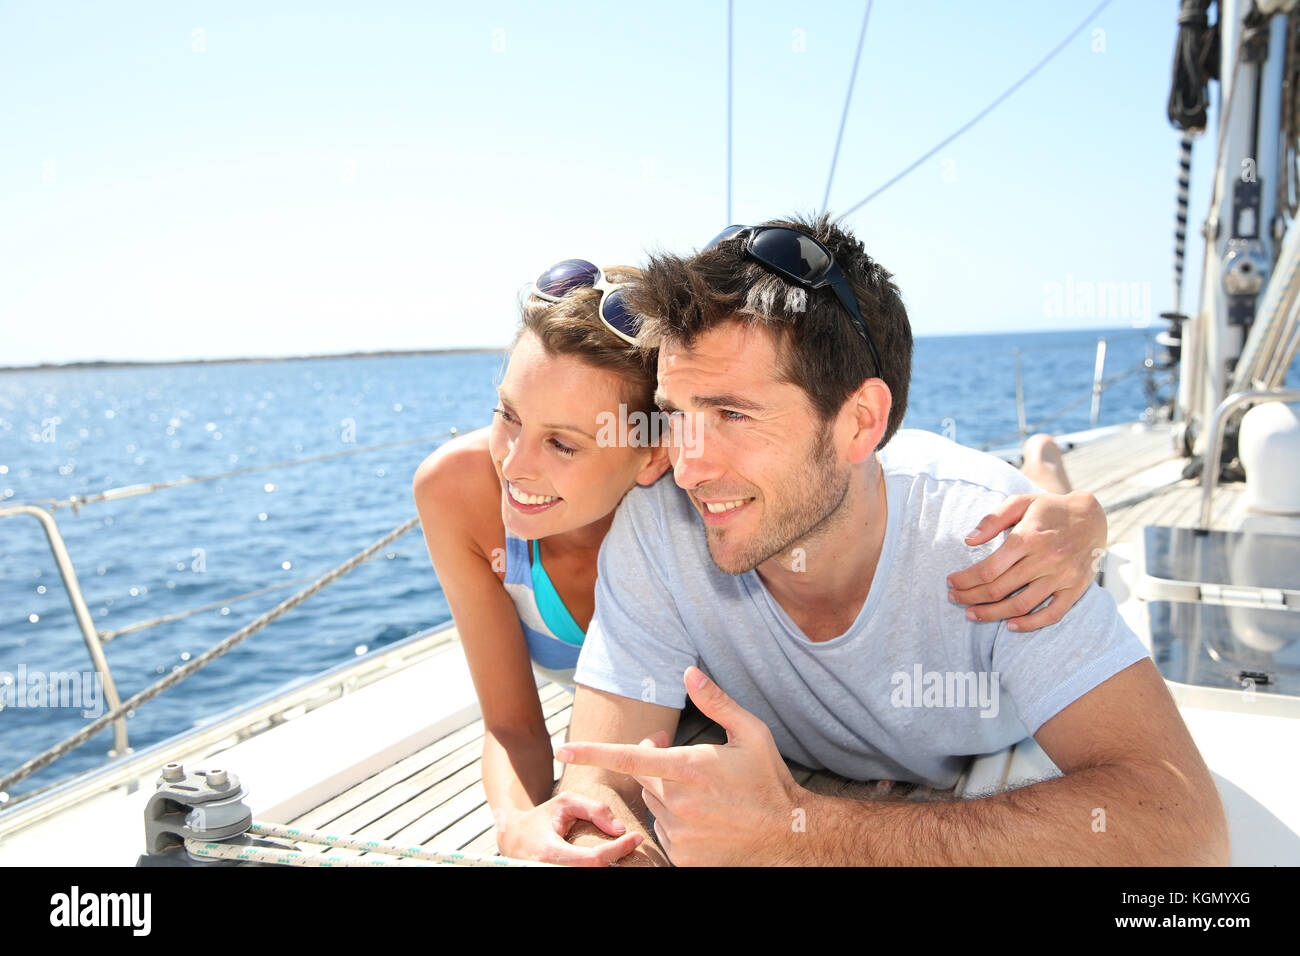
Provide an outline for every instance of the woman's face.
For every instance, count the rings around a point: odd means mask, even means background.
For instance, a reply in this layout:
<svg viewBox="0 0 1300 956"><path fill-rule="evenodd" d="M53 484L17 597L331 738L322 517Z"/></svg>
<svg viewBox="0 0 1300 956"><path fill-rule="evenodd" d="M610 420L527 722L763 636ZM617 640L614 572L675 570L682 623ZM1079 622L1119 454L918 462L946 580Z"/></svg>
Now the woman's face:
<svg viewBox="0 0 1300 956"><path fill-rule="evenodd" d="M490 452L502 485L502 519L508 533L519 538L536 539L582 528L609 516L637 480L650 481L662 473L667 463L666 454L643 447L623 447L597 438L619 432L603 426L611 415L617 416L625 392L621 377L613 371L596 368L573 356L546 354L536 336L526 329L512 352L499 392L499 404L490 433Z"/></svg>

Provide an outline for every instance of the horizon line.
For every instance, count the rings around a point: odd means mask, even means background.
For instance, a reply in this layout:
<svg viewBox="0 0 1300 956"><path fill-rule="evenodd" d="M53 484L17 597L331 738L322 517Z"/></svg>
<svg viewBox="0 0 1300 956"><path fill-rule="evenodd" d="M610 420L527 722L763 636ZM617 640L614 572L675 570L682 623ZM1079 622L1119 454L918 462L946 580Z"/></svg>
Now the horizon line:
<svg viewBox="0 0 1300 956"><path fill-rule="evenodd" d="M0 365L0 373L11 372L85 370L131 367L155 367L307 361L330 359L369 358L456 354L492 354L506 351L507 346L467 346L431 349L395 349L274 356L241 356L214 358L131 359L76 360L67 362L44 362L27 365ZM980 331L950 331L915 334L916 339L990 335L1032 335L1068 332L1133 332L1150 330L1153 326L1129 326L1070 327L1028 330L1022 329L1008 329Z"/></svg>

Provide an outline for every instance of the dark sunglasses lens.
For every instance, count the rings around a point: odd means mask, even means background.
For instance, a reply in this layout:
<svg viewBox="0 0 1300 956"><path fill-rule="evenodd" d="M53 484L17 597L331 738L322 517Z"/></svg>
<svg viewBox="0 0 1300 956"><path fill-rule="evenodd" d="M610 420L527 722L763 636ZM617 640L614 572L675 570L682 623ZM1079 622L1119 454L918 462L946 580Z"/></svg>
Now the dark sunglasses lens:
<svg viewBox="0 0 1300 956"><path fill-rule="evenodd" d="M541 275L536 281L536 288L547 295L562 297L576 289L593 286L599 274L599 268L586 260L570 259L556 264Z"/></svg>
<svg viewBox="0 0 1300 956"><path fill-rule="evenodd" d="M704 248L707 249L711 248L719 243L731 238L748 228L741 225L730 225L711 240Z"/></svg>
<svg viewBox="0 0 1300 956"><path fill-rule="evenodd" d="M630 338L636 338L639 333L641 325L641 318L629 310L626 304L621 290L617 290L605 296L601 309L601 315L605 322Z"/></svg>
<svg viewBox="0 0 1300 956"><path fill-rule="evenodd" d="M754 239L750 248L751 253L765 263L791 276L805 281L814 282L824 277L833 261L825 249L812 238L795 230L785 229L771 229L759 233Z"/></svg>

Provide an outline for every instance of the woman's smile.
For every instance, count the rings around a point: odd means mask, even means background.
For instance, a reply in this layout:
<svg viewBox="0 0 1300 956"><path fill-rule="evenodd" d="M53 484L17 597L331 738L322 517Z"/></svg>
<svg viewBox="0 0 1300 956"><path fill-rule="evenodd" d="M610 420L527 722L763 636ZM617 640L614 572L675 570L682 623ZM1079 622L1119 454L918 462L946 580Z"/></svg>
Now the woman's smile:
<svg viewBox="0 0 1300 956"><path fill-rule="evenodd" d="M564 499L557 496L540 495L524 492L506 480L506 497L514 508L526 514L535 514L549 509Z"/></svg>

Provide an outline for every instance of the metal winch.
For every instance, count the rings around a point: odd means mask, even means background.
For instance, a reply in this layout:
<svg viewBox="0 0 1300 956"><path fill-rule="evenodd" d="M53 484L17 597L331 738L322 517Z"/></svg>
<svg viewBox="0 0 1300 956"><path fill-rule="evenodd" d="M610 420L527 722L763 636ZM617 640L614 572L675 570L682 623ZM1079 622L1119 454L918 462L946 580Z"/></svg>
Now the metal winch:
<svg viewBox="0 0 1300 956"><path fill-rule="evenodd" d="M248 794L235 775L218 768L187 772L180 763L167 763L162 769L155 792L150 798L145 809L146 853L139 858L136 866L235 866L234 861L213 859L195 854L186 849L185 841L220 842L233 846L251 846L263 843L245 835L253 822L251 808L244 802Z"/></svg>

